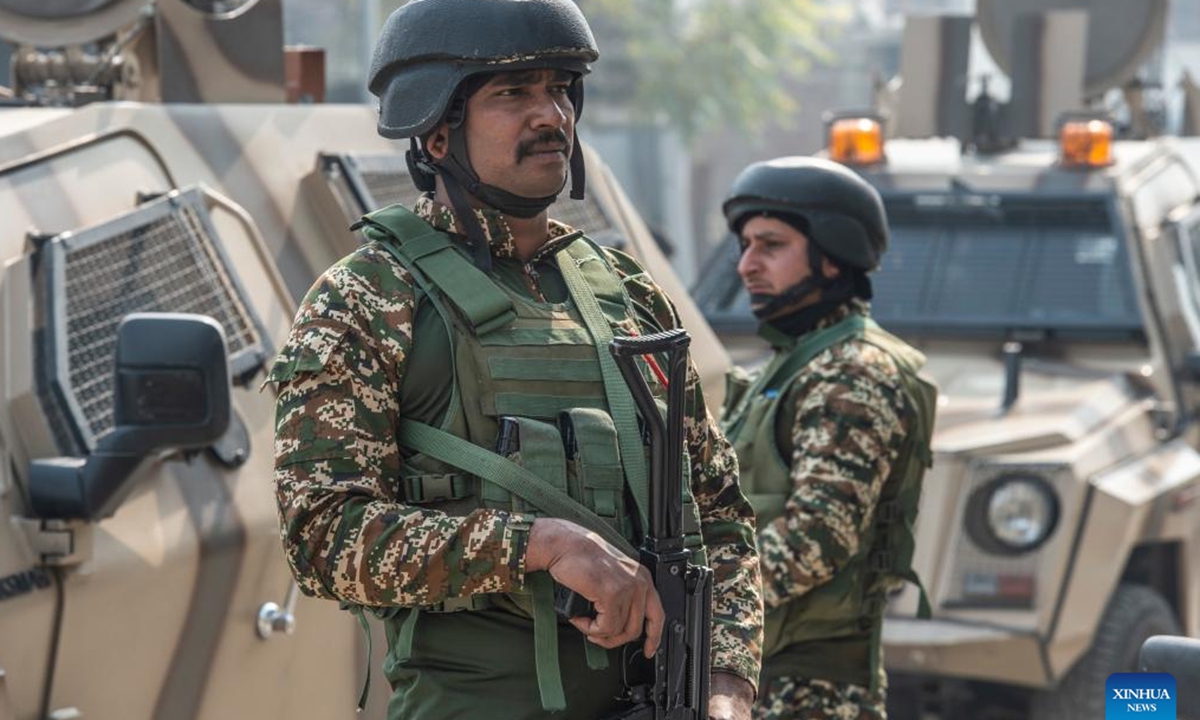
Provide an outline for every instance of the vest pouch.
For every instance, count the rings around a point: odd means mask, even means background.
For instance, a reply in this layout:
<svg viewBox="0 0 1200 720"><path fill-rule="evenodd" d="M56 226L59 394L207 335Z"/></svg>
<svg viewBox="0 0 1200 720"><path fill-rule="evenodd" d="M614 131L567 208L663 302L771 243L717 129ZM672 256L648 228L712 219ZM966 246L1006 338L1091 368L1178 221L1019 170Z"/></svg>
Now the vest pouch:
<svg viewBox="0 0 1200 720"><path fill-rule="evenodd" d="M625 537L632 537L631 516L624 506L624 478L615 424L610 415L602 410L589 408L573 408L560 413L558 420L561 440L566 456L568 492Z"/></svg>
<svg viewBox="0 0 1200 720"><path fill-rule="evenodd" d="M567 493L566 464L562 439L556 426L530 418L503 416L498 419L498 433L494 451L529 470L548 485ZM480 496L483 506L488 508L530 513L540 517L545 515L544 511L513 495L498 484L480 479ZM489 595L493 607L530 620L534 618L533 598L529 591Z"/></svg>
<svg viewBox="0 0 1200 720"><path fill-rule="evenodd" d="M865 611L860 579L863 568L861 561L855 561L837 574L832 580L807 594L793 599L776 608L767 611L764 626L764 660L792 645L813 640L852 636L860 633L859 618Z"/></svg>
<svg viewBox="0 0 1200 720"><path fill-rule="evenodd" d="M753 383L754 375L740 366L732 365L725 375L725 394L721 416L726 419L741 402L745 394Z"/></svg>
<svg viewBox="0 0 1200 720"><path fill-rule="evenodd" d="M566 462L562 438L557 428L547 423L523 417L504 416L498 419L500 428L496 451L535 474L548 485L564 492L568 492ZM484 507L495 509L509 510L543 516L544 512L539 508L529 505L523 498L516 497L495 483L481 480L480 495Z"/></svg>
<svg viewBox="0 0 1200 720"><path fill-rule="evenodd" d="M776 443L773 413L778 408L777 398L779 391L772 389L747 401L742 421L737 425L745 431L731 433L731 438L739 463L742 491L755 509L757 530L761 531L771 521L783 514L787 498L792 494L790 458L785 461Z"/></svg>

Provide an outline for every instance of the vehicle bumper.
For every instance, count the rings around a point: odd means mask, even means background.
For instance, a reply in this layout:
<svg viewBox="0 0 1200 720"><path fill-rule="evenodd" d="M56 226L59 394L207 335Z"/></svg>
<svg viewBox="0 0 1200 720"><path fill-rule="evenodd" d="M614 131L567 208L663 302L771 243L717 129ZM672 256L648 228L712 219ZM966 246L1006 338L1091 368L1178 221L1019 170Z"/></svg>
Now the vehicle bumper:
<svg viewBox="0 0 1200 720"><path fill-rule="evenodd" d="M1040 638L1036 635L976 624L943 620L920 620L904 618L886 618L882 635L886 665L889 671L973 679L1035 687L1046 687L1050 683Z"/></svg>

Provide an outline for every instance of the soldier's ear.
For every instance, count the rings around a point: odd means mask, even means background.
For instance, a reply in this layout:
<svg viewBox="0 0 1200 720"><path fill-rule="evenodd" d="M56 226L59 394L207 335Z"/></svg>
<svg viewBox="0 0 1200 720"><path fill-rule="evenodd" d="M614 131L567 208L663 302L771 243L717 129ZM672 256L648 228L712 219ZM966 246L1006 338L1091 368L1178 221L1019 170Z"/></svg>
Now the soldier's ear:
<svg viewBox="0 0 1200 720"><path fill-rule="evenodd" d="M444 159L449 154L449 124L442 122L424 138L424 147L431 158L437 161Z"/></svg>
<svg viewBox="0 0 1200 720"><path fill-rule="evenodd" d="M840 268L838 264L832 261L827 257L822 257L822 272L824 276L829 279L837 279L840 275Z"/></svg>

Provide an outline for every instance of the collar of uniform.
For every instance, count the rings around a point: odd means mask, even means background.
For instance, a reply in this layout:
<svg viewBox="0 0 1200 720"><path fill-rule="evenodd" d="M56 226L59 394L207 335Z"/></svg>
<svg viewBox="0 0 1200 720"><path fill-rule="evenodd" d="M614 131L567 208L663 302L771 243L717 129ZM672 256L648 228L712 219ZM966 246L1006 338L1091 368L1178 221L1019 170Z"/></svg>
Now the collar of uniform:
<svg viewBox="0 0 1200 720"><path fill-rule="evenodd" d="M474 212L487 238L492 254L498 258L514 258L516 254L512 231L507 218L503 213L492 208L475 208ZM464 235L451 208L435 200L432 195L427 193L418 200L413 211L437 230L460 235ZM536 261L559 250L578 236L575 230L566 224L550 219L549 224L547 241L534 255L530 262Z"/></svg>
<svg viewBox="0 0 1200 720"><path fill-rule="evenodd" d="M826 329L835 325L853 314L865 316L870 316L870 302L857 297L854 297L839 305L818 321L810 332Z"/></svg>
<svg viewBox="0 0 1200 720"><path fill-rule="evenodd" d="M803 331L788 327L787 320L796 320L794 316L785 317L782 321L760 322L758 326L758 335L768 341L772 347L785 351L795 346L804 338L816 332L833 326L850 316L855 314L870 317L870 302L855 296L838 304L814 322L810 319L805 321ZM807 310L811 313L815 309L810 306Z"/></svg>

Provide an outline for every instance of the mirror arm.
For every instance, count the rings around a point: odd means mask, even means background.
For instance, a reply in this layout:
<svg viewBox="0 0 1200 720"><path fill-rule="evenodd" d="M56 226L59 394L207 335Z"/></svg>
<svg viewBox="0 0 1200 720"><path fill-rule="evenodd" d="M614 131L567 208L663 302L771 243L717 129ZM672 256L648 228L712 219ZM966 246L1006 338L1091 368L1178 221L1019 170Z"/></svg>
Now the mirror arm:
<svg viewBox="0 0 1200 720"><path fill-rule="evenodd" d="M96 449L87 459L71 458L58 458L35 460L31 465L30 500L34 514L38 517L95 520L112 515L121 499L122 491L130 486L125 482L149 453L150 449L142 447L141 438L132 428L119 427L102 438Z"/></svg>

